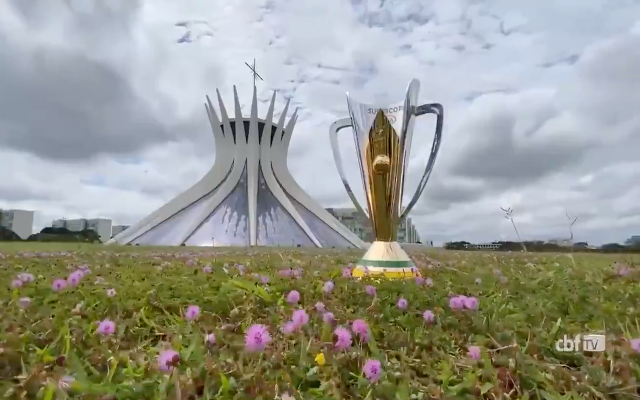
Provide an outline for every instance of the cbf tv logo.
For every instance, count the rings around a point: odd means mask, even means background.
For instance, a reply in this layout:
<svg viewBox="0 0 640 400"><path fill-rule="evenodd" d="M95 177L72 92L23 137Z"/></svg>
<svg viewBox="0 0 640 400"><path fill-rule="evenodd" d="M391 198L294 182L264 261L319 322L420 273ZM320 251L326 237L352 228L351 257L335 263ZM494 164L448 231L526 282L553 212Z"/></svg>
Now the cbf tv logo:
<svg viewBox="0 0 640 400"><path fill-rule="evenodd" d="M582 335L578 334L573 339L564 334L563 339L558 339L555 344L556 350L562 352L576 352L580 351L599 352L604 352L606 347L606 339L605 335L599 334L588 334Z"/></svg>

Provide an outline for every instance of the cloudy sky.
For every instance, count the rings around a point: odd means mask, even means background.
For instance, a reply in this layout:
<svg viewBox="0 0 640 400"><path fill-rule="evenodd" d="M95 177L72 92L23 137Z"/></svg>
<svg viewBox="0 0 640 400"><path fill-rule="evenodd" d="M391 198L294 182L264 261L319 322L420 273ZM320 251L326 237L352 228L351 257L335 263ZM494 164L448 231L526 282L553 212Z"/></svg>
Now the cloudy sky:
<svg viewBox="0 0 640 400"><path fill-rule="evenodd" d="M464 239L479 242L516 237L499 207L512 207L522 237L544 239L568 237L568 215L578 218L574 238L596 244L623 240L640 230L640 3L636 0L192 0L12 0L0 2L0 207L37 210L37 230L59 217L111 217L115 223L133 223L200 179L213 164L214 144L203 106L204 97L219 88L226 101L231 102L233 84L248 103L253 80L244 63L255 58L264 82L259 82L259 99L265 101L277 89L280 109L288 97L301 110L288 164L298 182L325 207L350 204L336 170L329 145L328 127L335 119L347 116L346 90L362 101L389 104L401 100L410 78L421 80L420 101L443 103L446 114L443 142L433 175L412 215L422 237L439 242ZM423 116L416 125L406 192L412 193L422 173L433 136L434 120ZM178 20L207 20L212 35L190 43L176 44L186 30L173 26ZM352 186L359 187L352 137L344 133L341 142Z"/></svg>

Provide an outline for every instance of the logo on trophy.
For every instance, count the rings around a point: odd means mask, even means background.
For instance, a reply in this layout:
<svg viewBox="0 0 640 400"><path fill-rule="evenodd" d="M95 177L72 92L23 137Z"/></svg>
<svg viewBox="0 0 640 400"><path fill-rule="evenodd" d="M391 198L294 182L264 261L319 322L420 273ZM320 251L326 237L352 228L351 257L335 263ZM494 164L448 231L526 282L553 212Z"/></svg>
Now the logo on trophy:
<svg viewBox="0 0 640 400"><path fill-rule="evenodd" d="M347 100L350 118L341 119L333 123L330 129L330 138L335 163L345 188L357 211L368 216L372 225L375 238L369 249L354 269L353 276L360 277L366 274L382 276L389 278L404 278L419 275L412 261L397 241L399 222L406 218L422 194L434 166L441 143L443 120L443 106L437 103L416 105L420 86L419 80L413 79L408 85L404 103L389 107L377 107L357 102L347 92ZM409 158L414 126L416 117L426 114L435 114L437 118L434 138L429 159L416 191L406 207L402 207L405 175ZM348 127L352 128L365 196L367 201L367 213L363 208L355 196L346 178L337 138L338 131Z"/></svg>

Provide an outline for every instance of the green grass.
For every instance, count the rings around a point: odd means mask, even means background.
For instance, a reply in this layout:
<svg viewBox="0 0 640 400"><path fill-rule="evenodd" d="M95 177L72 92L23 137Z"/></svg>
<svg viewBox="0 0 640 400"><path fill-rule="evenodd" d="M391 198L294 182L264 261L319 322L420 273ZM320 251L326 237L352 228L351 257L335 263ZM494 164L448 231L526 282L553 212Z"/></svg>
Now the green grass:
<svg viewBox="0 0 640 400"><path fill-rule="evenodd" d="M630 399L639 397L640 357L626 340L640 337L638 272L623 276L615 275L613 262L633 262L626 256L582 255L521 254L433 252L413 255L424 277L433 279L433 287L419 286L414 282L358 280L342 277L342 267L357 260L361 253L320 250L309 252L292 249L204 250L181 248L102 247L86 245L14 244L0 247L0 277L5 286L0 291L0 397L20 399L273 399L287 394L297 399L578 399ZM333 330L313 307L319 300L333 313L341 327L356 319L367 320L372 338L367 344L355 339L350 351L335 351ZM558 352L554 343L563 337L590 332L607 332L607 349L604 353ZM244 331L253 324L266 324L273 339L263 352L251 353L244 350ZM55 292L50 288L53 278L65 278L82 264L91 268L78 287ZM294 335L284 335L279 328L302 306L308 312L311 321ZM478 311L456 311L449 309L449 297L454 294L474 296L479 300ZM180 352L180 361L171 373L158 370L157 354L168 347ZM375 385L362 376L362 365L369 359L381 360L383 373ZM96 322L106 319L116 322L115 335L98 336ZM37 279L18 289L11 289L11 281L26 271ZM197 321L189 322L182 317L188 305L198 305L202 311ZM301 279L282 277L276 271L286 268L303 268ZM290 290L301 292L299 306L288 305L284 299ZM482 358L474 361L466 355L470 345L481 346ZM421 316L426 309L436 314L435 323L427 324ZM336 288L328 295L322 293L323 283L333 279ZM365 284L378 287L375 299L365 293ZM204 337L213 332L218 343L207 346ZM395 306L401 296L409 301L405 311ZM19 298L29 297L32 303L25 309L21 308ZM323 352L327 363L318 366L314 358ZM240 276L234 263L245 265L246 273ZM265 286L253 274L271 278ZM203 273L202 266L212 265L213 273ZM108 288L116 289L116 297L106 295ZM228 275L222 268L228 262Z"/></svg>

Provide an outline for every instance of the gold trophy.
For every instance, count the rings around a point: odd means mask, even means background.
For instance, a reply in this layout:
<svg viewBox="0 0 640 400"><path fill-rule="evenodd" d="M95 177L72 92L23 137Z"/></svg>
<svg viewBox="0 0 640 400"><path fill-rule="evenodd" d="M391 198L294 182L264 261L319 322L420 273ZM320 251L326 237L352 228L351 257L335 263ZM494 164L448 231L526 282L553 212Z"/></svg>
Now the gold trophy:
<svg viewBox="0 0 640 400"><path fill-rule="evenodd" d="M353 271L353 276L361 277L367 274L373 276L384 276L391 279L418 276L419 274L412 261L397 241L399 222L407 216L422 194L433 168L440 147L443 123L443 106L437 103L416 105L420 84L418 80L414 79L408 85L404 102L390 107L376 107L354 101L347 92L347 100L350 117L336 121L330 128L330 137L334 159L340 176L350 198L358 211L369 216L376 239ZM402 209L402 202L405 174L409 157L415 117L425 114L435 114L437 118L434 138L429 159L417 189L407 206ZM364 190L367 201L368 214L364 211L347 182L337 138L338 131L351 126L353 132Z"/></svg>

